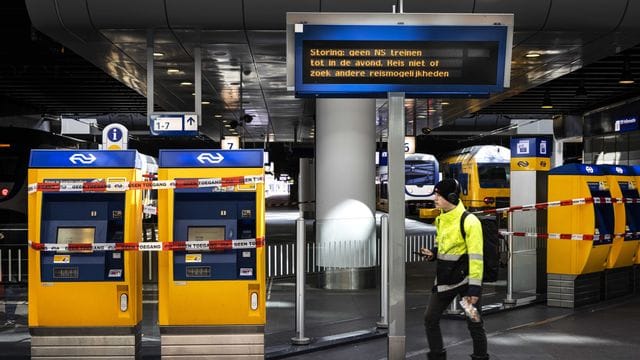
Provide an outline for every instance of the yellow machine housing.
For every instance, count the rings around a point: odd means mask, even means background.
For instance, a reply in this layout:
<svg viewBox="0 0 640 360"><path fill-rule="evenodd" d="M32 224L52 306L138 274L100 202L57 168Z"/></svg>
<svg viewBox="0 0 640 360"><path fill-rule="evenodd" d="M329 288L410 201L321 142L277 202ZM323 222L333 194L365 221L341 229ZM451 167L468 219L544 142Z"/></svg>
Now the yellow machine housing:
<svg viewBox="0 0 640 360"><path fill-rule="evenodd" d="M578 275L603 271L607 264L607 260L612 247L611 235L613 231L613 209L611 204L591 204L581 205L553 207L548 208L548 234L600 235L606 238L598 241L588 240L557 239L549 238L548 243L547 270L549 274L557 274ZM548 179L548 202L578 198L610 197L609 186L607 179L596 165L571 164L551 169Z"/></svg>
<svg viewBox="0 0 640 360"><path fill-rule="evenodd" d="M264 325L266 320L265 259L264 247L265 221L264 182L254 184L234 185L223 187L179 188L159 191L158 202L159 239L163 242L256 239L255 249L227 249L219 251L170 251L160 253L158 259L159 323L160 327L191 326ZM183 180L242 177L249 176L264 177L262 150L201 150L161 150L159 162L159 180ZM217 162L199 160L214 158Z"/></svg>
<svg viewBox="0 0 640 360"><path fill-rule="evenodd" d="M141 237L141 191L111 192L83 192L81 182L104 182L109 183L142 180L138 153L130 150L108 151L32 150L28 179L29 183L55 183L76 189L68 192L46 192L40 191L30 194L28 201L28 238L35 244L44 243L88 243L139 242ZM141 258L139 252L123 251L110 251L44 252L30 248L28 252L29 261L28 320L29 328L82 328L95 327L112 328L137 326L142 321L142 295Z"/></svg>
<svg viewBox="0 0 640 360"><path fill-rule="evenodd" d="M640 205L618 202L613 205L615 222L614 231L616 235L613 240L612 247L607 263L607 269L619 268L632 266L636 260L638 249L639 239L639 235L630 235L631 232L635 232L635 226L640 225L635 222L634 216L640 220L640 214L636 213ZM611 196L617 198L638 199L638 194L637 184L632 167L610 165L608 166L604 165L603 169L611 189Z"/></svg>

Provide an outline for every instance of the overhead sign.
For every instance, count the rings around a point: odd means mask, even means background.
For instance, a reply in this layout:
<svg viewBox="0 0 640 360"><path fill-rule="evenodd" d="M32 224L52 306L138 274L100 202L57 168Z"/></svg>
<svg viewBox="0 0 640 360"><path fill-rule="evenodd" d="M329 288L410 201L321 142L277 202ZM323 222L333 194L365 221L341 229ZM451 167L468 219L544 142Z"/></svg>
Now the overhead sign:
<svg viewBox="0 0 640 360"><path fill-rule="evenodd" d="M639 126L638 121L636 117L627 117L627 118L615 120L614 125L614 131L619 132L624 132L635 131L639 129Z"/></svg>
<svg viewBox="0 0 640 360"><path fill-rule="evenodd" d="M195 114L181 113L157 113L150 115L150 131L152 135L161 136L193 136L198 135L198 116Z"/></svg>
<svg viewBox="0 0 640 360"><path fill-rule="evenodd" d="M552 141L548 138L542 138L538 137L534 138L511 138L511 171L548 171L550 168L550 158L552 154Z"/></svg>
<svg viewBox="0 0 640 360"><path fill-rule="evenodd" d="M79 150L49 150L42 149L38 150L32 150L30 160L29 166L33 168L73 168L80 167L103 168L140 168L140 162L138 154L135 150L109 151L93 150L95 151Z"/></svg>
<svg viewBox="0 0 640 360"><path fill-rule="evenodd" d="M102 148L106 150L126 150L128 147L128 129L124 125L117 123L113 123L108 125L103 129L102 136Z"/></svg>
<svg viewBox="0 0 640 360"><path fill-rule="evenodd" d="M240 149L240 137L238 136L225 136L223 140L221 140L221 147L222 149L231 150L235 150Z"/></svg>
<svg viewBox="0 0 640 360"><path fill-rule="evenodd" d="M192 167L263 167L263 150L228 150L214 149L192 150L176 150L160 150L159 159L159 167L175 167L179 168Z"/></svg>
<svg viewBox="0 0 640 360"><path fill-rule="evenodd" d="M405 136L404 145L404 150L405 154L414 154L416 145L415 144L415 136Z"/></svg>
<svg viewBox="0 0 640 360"><path fill-rule="evenodd" d="M477 26L344 25L307 25L297 24L295 28L295 92L297 97L316 96L347 97L364 96L384 97L389 92L403 92L413 96L479 97L502 91L508 84L511 42L510 27L506 24Z"/></svg>

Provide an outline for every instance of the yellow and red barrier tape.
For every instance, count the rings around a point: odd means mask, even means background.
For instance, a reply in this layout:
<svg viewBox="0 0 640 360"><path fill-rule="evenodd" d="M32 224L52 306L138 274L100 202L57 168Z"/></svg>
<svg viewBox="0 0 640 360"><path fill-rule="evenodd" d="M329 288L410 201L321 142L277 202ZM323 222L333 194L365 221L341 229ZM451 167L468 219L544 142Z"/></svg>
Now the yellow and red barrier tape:
<svg viewBox="0 0 640 360"><path fill-rule="evenodd" d="M71 179L65 180L58 182L45 182L29 184L28 189L29 194L40 192L121 192L131 190L147 190L170 189L199 188L224 188L239 185L247 185L261 183L264 181L263 176L259 175L244 176L217 178L163 180L143 181L83 181Z"/></svg>
<svg viewBox="0 0 640 360"><path fill-rule="evenodd" d="M128 243L70 243L66 244L44 243L40 243L29 241L29 246L33 249L38 251L51 252L64 251L68 252L105 251L204 251L220 251L250 249L258 248L264 246L264 238L253 238L251 239L219 240L197 241L150 242Z"/></svg>
<svg viewBox="0 0 640 360"><path fill-rule="evenodd" d="M629 203L633 203L637 204L640 203L640 198L621 198L599 197L590 197L588 198L580 198L556 201L547 202L534 204L522 205L500 208L483 210L472 212L475 214L491 214L507 212L528 211L545 209L553 207L569 206L591 204L606 204Z"/></svg>

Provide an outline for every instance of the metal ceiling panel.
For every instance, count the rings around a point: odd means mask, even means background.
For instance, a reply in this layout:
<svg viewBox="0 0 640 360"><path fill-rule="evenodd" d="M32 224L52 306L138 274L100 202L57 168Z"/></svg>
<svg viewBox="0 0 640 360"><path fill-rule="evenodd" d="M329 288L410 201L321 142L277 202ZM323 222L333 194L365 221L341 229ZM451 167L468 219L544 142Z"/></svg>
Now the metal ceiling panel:
<svg viewBox="0 0 640 360"><path fill-rule="evenodd" d="M629 1L626 10L624 18L621 23L619 28L620 30L629 31L635 30L636 31L640 31L640 21L637 20L640 18L640 1Z"/></svg>
<svg viewBox="0 0 640 360"><path fill-rule="evenodd" d="M542 29L546 21L551 5L551 0L512 0L508 1L500 0L475 0L474 13L514 13L514 27L518 32L523 31L537 31ZM518 43L514 38L514 43Z"/></svg>
<svg viewBox="0 0 640 360"><path fill-rule="evenodd" d="M606 5L600 0L582 0L578 2L574 0L553 0L548 20L544 28L545 31L562 31L577 32L590 30L596 32L606 32L613 31L620 23L624 15L628 0L607 0Z"/></svg>
<svg viewBox="0 0 640 360"><path fill-rule="evenodd" d="M85 42L97 42L102 41L100 33L95 29L90 19L86 1L82 0L56 0L58 14L60 21L73 35Z"/></svg>
<svg viewBox="0 0 640 360"><path fill-rule="evenodd" d="M185 28L189 29L226 30L232 30L243 29L244 25L243 20L243 16L242 1L216 0L165 0L168 21L170 26L175 29Z"/></svg>
<svg viewBox="0 0 640 360"><path fill-rule="evenodd" d="M343 0L322 0L320 4L320 12L387 12L391 13L393 5L396 5L397 1L393 0L351 0L347 1Z"/></svg>
<svg viewBox="0 0 640 360"><path fill-rule="evenodd" d="M97 29L133 29L164 28L168 27L166 22L165 1L161 0L111 0L107 1L101 0L82 0L81 3L86 1L92 22Z"/></svg>
<svg viewBox="0 0 640 360"><path fill-rule="evenodd" d="M458 0L454 1L450 0L431 0L427 1L421 0L408 0L404 2L404 11L411 13L434 13L432 12L441 13L472 13L474 10L474 0Z"/></svg>
<svg viewBox="0 0 640 360"><path fill-rule="evenodd" d="M173 33L183 45L190 44L192 46L196 44L246 44L246 38L243 30L207 30L185 29L178 29L173 31Z"/></svg>
<svg viewBox="0 0 640 360"><path fill-rule="evenodd" d="M268 1L260 0L244 0L244 9L246 30L283 30L286 23L286 12L320 12L320 0L272 0Z"/></svg>

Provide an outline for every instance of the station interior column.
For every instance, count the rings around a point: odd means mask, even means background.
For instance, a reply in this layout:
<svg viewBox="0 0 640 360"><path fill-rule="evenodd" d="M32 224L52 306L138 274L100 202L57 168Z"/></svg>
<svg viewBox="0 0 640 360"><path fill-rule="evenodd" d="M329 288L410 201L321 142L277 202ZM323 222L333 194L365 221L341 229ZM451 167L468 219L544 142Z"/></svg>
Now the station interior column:
<svg viewBox="0 0 640 360"><path fill-rule="evenodd" d="M375 283L373 268L376 257L375 234L375 130L375 99L317 99L316 104L317 121L316 130L316 239L318 265L326 267L325 278L320 280L319 286L330 289L355 289L373 287Z"/></svg>
<svg viewBox="0 0 640 360"><path fill-rule="evenodd" d="M305 219L313 219L315 214L315 163L313 158L299 158L299 165L298 188L298 205L301 215Z"/></svg>

